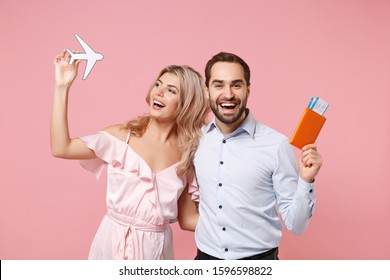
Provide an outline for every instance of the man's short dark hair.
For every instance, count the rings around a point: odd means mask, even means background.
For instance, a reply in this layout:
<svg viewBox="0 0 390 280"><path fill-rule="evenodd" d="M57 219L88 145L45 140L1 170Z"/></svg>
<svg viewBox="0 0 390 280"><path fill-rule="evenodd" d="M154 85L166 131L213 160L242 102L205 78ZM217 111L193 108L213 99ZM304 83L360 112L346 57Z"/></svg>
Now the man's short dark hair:
<svg viewBox="0 0 390 280"><path fill-rule="evenodd" d="M214 64L218 62L227 62L236 63L240 64L243 68L244 76L247 86L251 85L250 84L250 69L246 62L238 56L234 54L225 52L221 52L215 55L207 62L205 70L205 83L208 88L211 74L211 69Z"/></svg>

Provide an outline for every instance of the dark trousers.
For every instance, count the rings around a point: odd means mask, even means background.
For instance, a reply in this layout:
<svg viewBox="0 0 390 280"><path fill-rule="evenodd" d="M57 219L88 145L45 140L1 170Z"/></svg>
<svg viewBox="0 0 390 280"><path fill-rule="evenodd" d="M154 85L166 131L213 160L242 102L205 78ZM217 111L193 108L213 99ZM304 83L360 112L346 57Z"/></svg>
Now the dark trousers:
<svg viewBox="0 0 390 280"><path fill-rule="evenodd" d="M242 258L239 260L279 260L278 255L278 247L262 253L248 257ZM222 260L220 259L215 257L207 254L203 252L198 249L197 252L197 256L196 254L195 260Z"/></svg>

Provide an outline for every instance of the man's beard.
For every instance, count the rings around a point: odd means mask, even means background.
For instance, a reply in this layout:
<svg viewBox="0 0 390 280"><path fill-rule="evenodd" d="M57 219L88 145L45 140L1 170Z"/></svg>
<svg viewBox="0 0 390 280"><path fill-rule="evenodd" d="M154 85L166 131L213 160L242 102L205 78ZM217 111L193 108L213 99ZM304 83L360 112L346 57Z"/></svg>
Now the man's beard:
<svg viewBox="0 0 390 280"><path fill-rule="evenodd" d="M218 101L214 102L210 99L210 107L212 111L218 120L225 124L232 124L234 123L241 118L243 114L246 110L247 99L245 98L243 101L238 103L237 106L241 107L239 109L239 110L236 115L226 118L218 109L218 104L222 103L221 102L221 101L216 100ZM233 101L231 100L225 100L228 101Z"/></svg>

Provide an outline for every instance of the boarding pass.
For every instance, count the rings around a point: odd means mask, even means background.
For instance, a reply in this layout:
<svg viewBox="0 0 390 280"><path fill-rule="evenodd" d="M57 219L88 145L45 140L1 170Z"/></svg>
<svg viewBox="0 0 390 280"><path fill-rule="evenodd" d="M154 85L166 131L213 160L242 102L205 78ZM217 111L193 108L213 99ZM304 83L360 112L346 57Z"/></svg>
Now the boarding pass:
<svg viewBox="0 0 390 280"><path fill-rule="evenodd" d="M329 106L329 105L327 102L322 99L318 97L312 97L309 103L308 108L321 115L324 115Z"/></svg>

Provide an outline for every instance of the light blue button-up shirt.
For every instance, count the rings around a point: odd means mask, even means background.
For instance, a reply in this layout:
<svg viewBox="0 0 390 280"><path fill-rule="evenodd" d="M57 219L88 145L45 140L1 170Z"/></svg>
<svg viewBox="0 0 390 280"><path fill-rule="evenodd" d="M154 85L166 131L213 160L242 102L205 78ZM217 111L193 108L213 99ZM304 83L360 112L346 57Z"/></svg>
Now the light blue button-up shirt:
<svg viewBox="0 0 390 280"><path fill-rule="evenodd" d="M243 123L232 133L225 137L217 127L214 120L203 129L203 136L200 141L194 160L200 195L199 211L200 216L195 233L197 247L202 251L217 258L226 259L238 259L258 254L279 246L282 233L282 222L279 217L278 212L282 218L287 229L298 234L303 233L307 226L315 206L314 184L307 183L299 178L296 160L292 147L289 143L288 138L263 124L255 121L250 112Z"/></svg>

